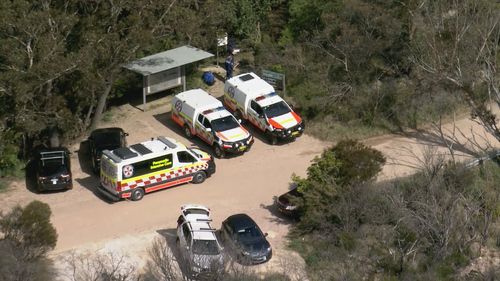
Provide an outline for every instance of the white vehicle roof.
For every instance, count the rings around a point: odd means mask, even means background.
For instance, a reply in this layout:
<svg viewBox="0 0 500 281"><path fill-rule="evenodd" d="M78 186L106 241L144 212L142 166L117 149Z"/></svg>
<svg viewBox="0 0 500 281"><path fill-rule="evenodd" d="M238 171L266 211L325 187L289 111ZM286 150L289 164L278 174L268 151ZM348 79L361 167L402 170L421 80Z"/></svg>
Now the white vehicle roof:
<svg viewBox="0 0 500 281"><path fill-rule="evenodd" d="M215 109L212 112L208 113L206 111L202 112L208 120L212 121L213 120L219 119L224 117L232 115L231 113L224 108L220 107Z"/></svg>
<svg viewBox="0 0 500 281"><path fill-rule="evenodd" d="M190 223L192 234L193 239L200 240L216 240L215 231L210 225L209 222L190 222Z"/></svg>
<svg viewBox="0 0 500 281"><path fill-rule="evenodd" d="M252 72L249 73L241 74L233 77L226 82L233 86L237 88L248 96L248 98L253 99L260 96L275 92L274 88L268 83Z"/></svg>
<svg viewBox="0 0 500 281"><path fill-rule="evenodd" d="M198 110L202 111L210 109L214 109L219 107L223 107L223 104L217 99L201 89L193 89L177 94L175 97L180 100L192 107Z"/></svg>
<svg viewBox="0 0 500 281"><path fill-rule="evenodd" d="M120 148L110 151L106 150L102 153L107 156L115 162L122 164L128 164L143 160L152 158L157 157L163 155L167 152L175 152L186 149L185 145L179 142L174 139L162 136L159 136L158 138L132 145L128 147Z"/></svg>
<svg viewBox="0 0 500 281"><path fill-rule="evenodd" d="M271 93L271 94L264 95L257 98L256 102L261 106L264 107L273 104L283 101L284 101L279 95L275 93Z"/></svg>
<svg viewBox="0 0 500 281"><path fill-rule="evenodd" d="M203 219L208 220L210 219L210 209L204 206L200 205L191 204L187 204L182 206L181 205L181 209L182 215L186 221L191 221L195 222L199 219Z"/></svg>

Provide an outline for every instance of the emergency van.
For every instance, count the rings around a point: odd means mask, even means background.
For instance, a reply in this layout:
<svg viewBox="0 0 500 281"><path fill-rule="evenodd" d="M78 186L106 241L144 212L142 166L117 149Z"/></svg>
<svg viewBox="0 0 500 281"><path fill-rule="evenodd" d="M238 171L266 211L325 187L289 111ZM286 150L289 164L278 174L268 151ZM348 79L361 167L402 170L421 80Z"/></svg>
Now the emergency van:
<svg viewBox="0 0 500 281"><path fill-rule="evenodd" d="M188 182L201 183L215 172L215 164L211 155L199 149L189 148L173 139L161 136L160 137L126 147L111 150L104 150L101 158L100 185L98 189L101 194L114 201L124 198L129 198L134 201L142 199L144 194Z"/></svg>
<svg viewBox="0 0 500 281"><path fill-rule="evenodd" d="M233 112L236 118L241 118L248 121L258 128L267 135L271 144L276 144L279 139L292 139L302 135L305 127L303 121L299 115L295 113L292 109L280 96L276 94L273 87L254 73L245 73L226 80L224 88L224 104Z"/></svg>
<svg viewBox="0 0 500 281"><path fill-rule="evenodd" d="M172 101L172 111L171 116L174 122L183 128L186 137L190 138L197 136L214 148L215 156L220 158L224 157L226 152L235 153L242 153L250 149L254 141L253 137L245 128L240 125L240 121L235 118L223 105L220 101L201 89L193 89L176 95Z"/></svg>

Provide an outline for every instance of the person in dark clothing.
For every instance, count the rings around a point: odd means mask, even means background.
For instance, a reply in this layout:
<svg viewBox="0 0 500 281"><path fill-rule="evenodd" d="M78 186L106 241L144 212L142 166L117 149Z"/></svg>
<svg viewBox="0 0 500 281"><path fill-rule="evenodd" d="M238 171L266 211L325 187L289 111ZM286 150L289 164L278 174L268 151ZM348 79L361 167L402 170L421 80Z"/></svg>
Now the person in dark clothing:
<svg viewBox="0 0 500 281"><path fill-rule="evenodd" d="M229 53L227 57L226 56L225 64L226 76L226 80L232 78L233 72L234 66L235 68L234 57L234 51L230 49L228 52Z"/></svg>

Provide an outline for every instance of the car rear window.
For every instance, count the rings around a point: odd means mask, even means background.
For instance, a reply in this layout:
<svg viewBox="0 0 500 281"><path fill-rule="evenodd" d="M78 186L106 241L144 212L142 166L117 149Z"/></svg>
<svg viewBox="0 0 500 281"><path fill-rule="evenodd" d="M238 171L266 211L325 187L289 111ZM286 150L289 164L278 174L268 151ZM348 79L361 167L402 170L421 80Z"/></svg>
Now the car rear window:
<svg viewBox="0 0 500 281"><path fill-rule="evenodd" d="M48 159L46 160L40 160L39 164L40 166L40 175L43 176L51 175L62 172L65 172L67 169L63 163L64 163L63 159Z"/></svg>

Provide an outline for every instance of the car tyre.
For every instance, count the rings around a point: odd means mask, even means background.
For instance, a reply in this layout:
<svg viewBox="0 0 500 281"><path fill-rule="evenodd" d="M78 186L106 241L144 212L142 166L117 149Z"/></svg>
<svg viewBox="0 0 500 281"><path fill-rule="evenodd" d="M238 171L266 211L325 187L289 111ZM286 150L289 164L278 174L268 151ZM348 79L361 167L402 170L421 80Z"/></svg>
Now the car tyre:
<svg viewBox="0 0 500 281"><path fill-rule="evenodd" d="M204 182L206 178L207 177L205 172L203 171L199 171L194 174L192 182L196 184L200 184Z"/></svg>
<svg viewBox="0 0 500 281"><path fill-rule="evenodd" d="M270 132L271 131L267 131L269 144L274 145L276 145L278 142L278 137Z"/></svg>
<svg viewBox="0 0 500 281"><path fill-rule="evenodd" d="M221 147L219 146L221 145L215 145L214 148L214 152L216 157L219 158L223 158L225 157L225 153Z"/></svg>
<svg viewBox="0 0 500 281"><path fill-rule="evenodd" d="M137 188L133 190L131 196L132 201L137 201L141 200L144 196L145 192L142 188Z"/></svg>
<svg viewBox="0 0 500 281"><path fill-rule="evenodd" d="M190 139L193 137L191 130L189 127L190 126L185 125L184 128L184 133L187 138Z"/></svg>

